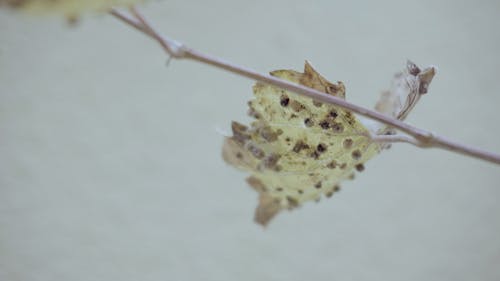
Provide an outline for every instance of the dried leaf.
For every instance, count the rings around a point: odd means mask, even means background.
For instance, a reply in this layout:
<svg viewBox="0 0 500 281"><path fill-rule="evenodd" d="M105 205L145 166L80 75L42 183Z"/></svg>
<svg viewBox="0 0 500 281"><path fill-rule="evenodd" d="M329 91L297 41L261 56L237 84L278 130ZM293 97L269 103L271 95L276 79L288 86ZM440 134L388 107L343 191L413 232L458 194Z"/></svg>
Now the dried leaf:
<svg viewBox="0 0 500 281"><path fill-rule="evenodd" d="M0 6L5 5L9 7L32 13L38 13L47 14L45 13L61 14L71 19L76 17L82 13L90 11L104 12L112 7L125 6L131 6L131 5L143 2L143 0L0 0Z"/></svg>
<svg viewBox="0 0 500 281"><path fill-rule="evenodd" d="M407 61L407 65L405 70L396 74L392 82L391 89L388 91L383 92L375 107L375 110L389 116L403 121L416 104L422 95L427 93L430 84L436 72L436 68L434 66L430 66L422 70L411 61ZM384 124L378 122L373 126L369 127L379 134L385 134L393 131ZM368 124L363 118L362 123Z"/></svg>
<svg viewBox="0 0 500 281"><path fill-rule="evenodd" d="M363 171L363 164L378 153L380 149L379 145L371 142L368 131L351 112L337 106L317 102L309 98L265 84L257 83L254 87L255 99L249 102L249 114L257 119L248 127L233 121L232 125L233 137L226 138L223 150L223 156L226 161L238 168L252 173L247 181L259 194L259 204L257 208L255 218L258 223L265 225L282 209L293 209L308 201L319 200L322 195L328 197L339 189L339 183L346 178L352 178L354 171ZM334 96L345 98L345 88L341 82L329 83L306 62L303 74L292 70L280 70L272 72L271 75L310 87Z"/></svg>
<svg viewBox="0 0 500 281"><path fill-rule="evenodd" d="M308 201L317 201L323 196L329 197L340 188L340 182L346 179L353 179L355 171L363 171L365 162L376 155L387 145L371 141L370 134L386 134L393 131L383 124L374 127L367 126L357 117L349 111L337 106L318 102L311 99L267 84L256 83L253 89L255 98L249 102L249 113L255 120L248 126L236 122L232 123L233 136L226 138L223 147L223 158L228 163L251 174L247 179L248 184L259 193L259 203L255 213L255 221L266 226L272 218L283 209L293 209ZM393 88L385 94L377 104L377 110L398 119L404 119L415 105L421 95L425 93L435 73L435 68L430 67L422 71L413 63L408 62L406 70L396 76ZM331 83L324 78L306 61L303 73L290 70L272 71L271 75L312 88L330 95L345 99L345 88L341 82Z"/></svg>

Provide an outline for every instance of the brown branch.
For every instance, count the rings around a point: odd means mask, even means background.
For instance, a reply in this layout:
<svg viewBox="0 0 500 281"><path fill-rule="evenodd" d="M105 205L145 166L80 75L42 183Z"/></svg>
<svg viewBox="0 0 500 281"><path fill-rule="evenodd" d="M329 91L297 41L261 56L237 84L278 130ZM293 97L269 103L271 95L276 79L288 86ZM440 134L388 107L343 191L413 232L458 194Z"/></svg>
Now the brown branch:
<svg viewBox="0 0 500 281"><path fill-rule="evenodd" d="M479 159L495 163L500 165L500 154L491 152L456 142L447 138L413 126L380 113L351 103L344 100L301 85L296 84L268 75L261 74L253 70L227 62L215 57L207 55L187 47L183 44L169 38L161 36L145 19L134 7L130 9L132 17L117 10L111 10L110 14L147 35L159 43L167 54L172 58L179 59L190 59L220 68L225 70L257 81L273 85L314 99L326 103L333 104L374 120L381 122L405 133L414 138L404 138L394 139L391 141L400 141L410 143L420 147L429 148L431 147L444 149Z"/></svg>

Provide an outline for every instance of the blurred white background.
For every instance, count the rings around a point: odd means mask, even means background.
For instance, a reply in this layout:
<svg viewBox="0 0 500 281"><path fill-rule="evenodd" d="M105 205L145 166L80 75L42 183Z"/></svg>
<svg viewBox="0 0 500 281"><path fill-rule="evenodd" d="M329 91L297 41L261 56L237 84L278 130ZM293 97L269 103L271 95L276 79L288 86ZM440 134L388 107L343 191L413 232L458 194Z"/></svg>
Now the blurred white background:
<svg viewBox="0 0 500 281"><path fill-rule="evenodd" d="M257 194L245 185L245 175L224 164L219 154L223 138L216 128L229 129L230 120L246 121L246 101L251 98L251 81L192 61L172 61L167 68L165 55L154 42L110 16L87 16L74 28L69 28L61 18L33 18L3 10L0 14L0 280L316 280L500 280L500 167L440 150L421 150L404 144L395 146L366 164L366 170L331 199L305 205L299 210L280 214L265 231L252 221ZM348 100L371 108L381 91L388 87L393 74L404 67L407 58L422 66L434 64L440 69L429 90L409 119L410 123L469 144L500 152L499 114L500 98L500 5L498 1L257 1L169 1L150 2L141 9L160 31L199 50L263 72L283 68L301 69L306 58L327 78L346 82Z"/></svg>

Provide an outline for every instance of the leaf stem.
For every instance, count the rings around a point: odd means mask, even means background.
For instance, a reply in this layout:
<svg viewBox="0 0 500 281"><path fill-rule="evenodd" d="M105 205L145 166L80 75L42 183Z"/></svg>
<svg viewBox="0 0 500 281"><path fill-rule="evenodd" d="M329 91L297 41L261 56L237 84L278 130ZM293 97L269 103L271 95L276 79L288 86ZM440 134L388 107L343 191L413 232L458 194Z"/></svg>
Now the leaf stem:
<svg viewBox="0 0 500 281"><path fill-rule="evenodd" d="M171 58L180 59L191 59L206 64L261 82L282 88L314 99L329 104L333 104L369 118L383 123L393 127L413 137L413 139L401 137L388 142L400 141L398 142L406 142L422 148L439 148L487 161L500 165L500 154L473 147L468 145L459 143L447 138L413 126L375 111L351 103L344 100L301 85L295 84L272 76L259 73L251 69L228 62L216 57L205 54L190 48L181 43L169 38L160 35L133 6L130 10L131 16L125 14L115 9L111 9L110 14L127 24L147 35L159 43L164 50Z"/></svg>

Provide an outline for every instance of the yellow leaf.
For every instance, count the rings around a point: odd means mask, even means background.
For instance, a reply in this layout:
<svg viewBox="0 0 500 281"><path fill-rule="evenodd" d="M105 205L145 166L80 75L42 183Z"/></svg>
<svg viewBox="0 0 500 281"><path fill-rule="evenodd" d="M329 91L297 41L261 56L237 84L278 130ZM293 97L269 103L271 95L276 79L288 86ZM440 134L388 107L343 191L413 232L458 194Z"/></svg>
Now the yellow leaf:
<svg viewBox="0 0 500 281"><path fill-rule="evenodd" d="M112 7L123 6L128 6L142 2L144 0L0 0L0 5L5 4L10 7L20 9L24 11L36 13L50 13L61 14L70 17L76 16L83 12L93 11L104 12Z"/></svg>
<svg viewBox="0 0 500 281"><path fill-rule="evenodd" d="M295 208L308 201L318 200L323 196L329 197L339 189L339 184L342 180L353 177L355 170L360 171L364 169L363 163L377 154L381 148L378 144L372 142L369 136L370 132L351 112L334 105L324 104L288 91L258 82L254 87L255 99L249 102L249 114L257 119L248 126L233 122L232 126L233 136L226 138L223 148L223 156L226 162L251 174L246 180L259 194L259 204L256 211L255 220L264 226L281 210ZM272 72L271 75L318 90L345 99L345 89L341 81L335 84L327 81L306 62L303 74L292 70L280 70Z"/></svg>

